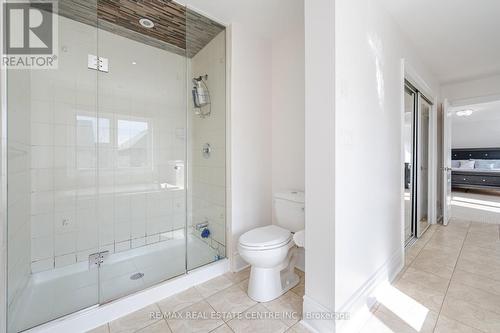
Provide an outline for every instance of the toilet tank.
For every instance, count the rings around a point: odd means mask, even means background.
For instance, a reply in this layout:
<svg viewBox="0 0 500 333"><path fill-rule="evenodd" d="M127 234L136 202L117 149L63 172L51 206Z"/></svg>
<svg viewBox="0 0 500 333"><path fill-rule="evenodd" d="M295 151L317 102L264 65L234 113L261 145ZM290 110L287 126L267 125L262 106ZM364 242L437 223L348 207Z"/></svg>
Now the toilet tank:
<svg viewBox="0 0 500 333"><path fill-rule="evenodd" d="M273 202L275 218L275 224L291 231L292 232L296 232L305 229L305 208L304 199L305 197L304 192L296 191L290 191L286 192L275 193L273 197Z"/></svg>

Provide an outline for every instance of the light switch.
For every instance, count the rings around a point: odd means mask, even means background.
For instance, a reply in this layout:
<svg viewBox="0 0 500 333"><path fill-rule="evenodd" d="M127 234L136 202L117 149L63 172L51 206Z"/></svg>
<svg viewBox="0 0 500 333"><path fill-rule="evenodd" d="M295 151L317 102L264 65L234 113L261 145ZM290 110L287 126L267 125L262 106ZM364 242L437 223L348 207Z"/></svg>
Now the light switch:
<svg viewBox="0 0 500 333"><path fill-rule="evenodd" d="M96 55L94 55L88 54L88 67L89 69L93 69L97 70L98 68L98 59Z"/></svg>

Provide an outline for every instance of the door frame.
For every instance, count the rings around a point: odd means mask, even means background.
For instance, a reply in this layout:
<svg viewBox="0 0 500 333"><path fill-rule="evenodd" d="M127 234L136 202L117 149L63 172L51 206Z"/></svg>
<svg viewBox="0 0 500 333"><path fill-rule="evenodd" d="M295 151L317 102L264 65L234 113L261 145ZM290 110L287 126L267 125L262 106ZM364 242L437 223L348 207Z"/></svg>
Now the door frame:
<svg viewBox="0 0 500 333"><path fill-rule="evenodd" d="M444 176L445 172L444 168L448 165L451 165L451 136L450 139L450 148L448 153L448 148L444 139L444 135L447 135L444 131L445 127L445 117L447 116L445 112L453 112L453 110L460 107L464 107L500 101L500 94L494 94L490 95L468 98L451 100L447 99L445 95L443 101L443 120L441 130L443 134L442 151L443 161L443 167L442 172L444 180L441 182L442 192L443 190L442 200L446 200L447 184L446 179ZM445 220L446 211L446 202L443 201L442 208L443 212L443 224L447 224ZM447 212L450 219L452 210L451 205L448 212ZM450 132L451 130L451 122L450 124Z"/></svg>
<svg viewBox="0 0 500 333"><path fill-rule="evenodd" d="M436 224L437 222L437 167L437 122L438 100L437 95L431 87L414 68L410 65L406 59L401 58L400 95L400 127L401 131L400 136L400 165L404 167L404 106L405 80L411 84L424 96L432 103L431 109L429 129L430 133L429 144L429 193L428 198L429 202L428 209L429 224ZM404 190L404 168L400 167L400 219L401 233L400 231L402 257L404 258L405 239L404 230L405 219Z"/></svg>

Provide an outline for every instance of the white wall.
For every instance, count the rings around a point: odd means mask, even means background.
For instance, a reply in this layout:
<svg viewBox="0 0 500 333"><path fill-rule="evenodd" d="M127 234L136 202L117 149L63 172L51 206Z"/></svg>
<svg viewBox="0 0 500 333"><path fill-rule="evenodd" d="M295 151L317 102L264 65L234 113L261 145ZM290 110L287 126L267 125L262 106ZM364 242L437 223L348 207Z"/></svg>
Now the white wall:
<svg viewBox="0 0 500 333"><path fill-rule="evenodd" d="M470 121L462 121L458 122L454 120L452 122L452 148L485 148L489 147L494 148L500 147L500 120L497 116L497 119Z"/></svg>
<svg viewBox="0 0 500 333"><path fill-rule="evenodd" d="M402 171L402 88L401 58L403 59L437 92L437 82L418 58L416 53L391 17L379 3L368 0L336 0L336 90L335 155L336 163L335 190L337 194L335 205L335 304L337 311L356 311L359 306L367 301L365 292L381 280L390 278L402 265Z"/></svg>
<svg viewBox="0 0 500 333"><path fill-rule="evenodd" d="M495 95L500 95L500 74L473 80L459 82L443 85L441 88L441 93L443 98L447 98L451 101L481 97Z"/></svg>
<svg viewBox="0 0 500 333"><path fill-rule="evenodd" d="M305 145L304 136L305 127L304 123L305 109L304 92L304 26L303 17L298 17L293 28L280 38L273 40L272 49L272 189L273 193L288 190L304 190Z"/></svg>
<svg viewBox="0 0 500 333"><path fill-rule="evenodd" d="M335 9L334 2L330 0L318 0L316 1L305 1L305 157L306 229L305 238L306 250L306 277L304 304L304 314L310 313L327 312L331 313L335 311L334 291L335 285L335 223L334 216L336 207L335 192L335 68L334 51L335 47ZM320 332L333 332L334 324L333 320L316 320L307 317L304 321Z"/></svg>
<svg viewBox="0 0 500 333"><path fill-rule="evenodd" d="M304 191L305 181L305 119L304 34L303 0L296 0L289 4L302 9L297 11L300 15L290 17L289 29L284 33L275 37L272 42L272 193L293 190ZM304 249L299 249L299 255L296 266L304 271L305 263ZM273 213L273 222L275 222L275 217Z"/></svg>
<svg viewBox="0 0 500 333"><path fill-rule="evenodd" d="M272 217L272 146L271 121L272 103L271 95L272 87L271 42L254 33L244 24L234 22L231 27L231 159L231 163L232 223L231 227L232 237L232 249L233 256L237 251L237 240L241 234L253 228L269 224ZM233 263L233 269L238 269L245 265L237 255Z"/></svg>

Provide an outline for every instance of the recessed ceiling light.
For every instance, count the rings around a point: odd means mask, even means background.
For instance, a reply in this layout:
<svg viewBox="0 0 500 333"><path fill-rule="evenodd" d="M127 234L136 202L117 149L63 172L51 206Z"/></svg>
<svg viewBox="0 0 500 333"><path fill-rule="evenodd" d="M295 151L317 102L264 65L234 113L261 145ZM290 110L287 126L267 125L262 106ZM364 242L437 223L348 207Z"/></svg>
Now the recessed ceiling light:
<svg viewBox="0 0 500 333"><path fill-rule="evenodd" d="M456 115L460 117L464 116L468 116L472 115L474 111L470 109L466 109L468 110L461 110L456 112Z"/></svg>
<svg viewBox="0 0 500 333"><path fill-rule="evenodd" d="M154 22L149 19L145 18L141 18L139 21L140 24L144 27L149 29L154 27Z"/></svg>
<svg viewBox="0 0 500 333"><path fill-rule="evenodd" d="M137 64L134 60L132 63L132 65L136 65Z"/></svg>

